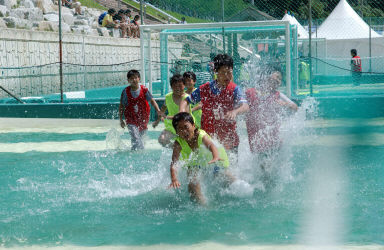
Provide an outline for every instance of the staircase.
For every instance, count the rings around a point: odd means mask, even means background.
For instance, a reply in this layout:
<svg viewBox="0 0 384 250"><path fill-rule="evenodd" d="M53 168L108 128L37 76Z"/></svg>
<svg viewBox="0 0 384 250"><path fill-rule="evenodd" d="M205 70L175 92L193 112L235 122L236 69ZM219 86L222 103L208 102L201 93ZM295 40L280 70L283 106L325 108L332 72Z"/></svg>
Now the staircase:
<svg viewBox="0 0 384 250"><path fill-rule="evenodd" d="M109 9L109 8L113 8L117 11L120 9L129 9L133 12L131 12L132 18L136 15L140 15L140 9L137 8L131 5L120 0L95 0L96 2L105 7ZM144 24L163 24L168 22L164 20L162 20L147 13L146 14L143 20L144 20Z"/></svg>

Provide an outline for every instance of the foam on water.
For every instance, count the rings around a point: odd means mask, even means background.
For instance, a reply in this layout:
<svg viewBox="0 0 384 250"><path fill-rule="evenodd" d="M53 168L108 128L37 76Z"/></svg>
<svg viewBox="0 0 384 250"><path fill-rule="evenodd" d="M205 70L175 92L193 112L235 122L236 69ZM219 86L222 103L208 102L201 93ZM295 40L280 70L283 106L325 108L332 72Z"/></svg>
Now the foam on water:
<svg viewBox="0 0 384 250"><path fill-rule="evenodd" d="M25 133L32 132L37 133L41 132L50 133L60 133L64 134L85 133L106 133L113 128L117 130L122 130L122 129L118 120L102 119L63 119L41 118L0 118L0 133L8 133L12 132L17 133ZM153 131L160 131L164 129L164 125L161 124L155 128L149 127Z"/></svg>
<svg viewBox="0 0 384 250"><path fill-rule="evenodd" d="M59 152L82 151L104 151L108 149L114 149L129 150L131 144L130 140L120 140L118 147L113 147L116 145L111 145L106 143L106 141L100 141L78 140L74 140L72 141L58 142L22 143L0 143L0 152L11 153L24 153L32 151L47 152ZM148 140L146 146L146 150L158 150L162 148L158 145L157 140Z"/></svg>
<svg viewBox="0 0 384 250"><path fill-rule="evenodd" d="M102 151L110 149L116 149L125 151L130 150L131 140L120 139L117 141L100 141L78 140L59 142L35 142L21 143L23 142L15 143L0 143L0 152L9 153L24 153L33 151L46 152L60 152L83 151ZM286 146L325 146L329 147L336 146L384 146L384 133L364 133L357 137L353 134L335 135L319 135L315 137L311 135L304 135L298 136L293 140L286 142ZM147 139L145 148L148 150L159 150L162 148L156 139Z"/></svg>

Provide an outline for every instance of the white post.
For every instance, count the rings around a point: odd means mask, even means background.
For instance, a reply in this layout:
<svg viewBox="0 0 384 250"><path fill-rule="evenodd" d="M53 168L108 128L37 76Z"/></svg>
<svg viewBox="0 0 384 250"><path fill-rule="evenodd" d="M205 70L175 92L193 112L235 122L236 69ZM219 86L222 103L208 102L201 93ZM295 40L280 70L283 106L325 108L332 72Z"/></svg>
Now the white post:
<svg viewBox="0 0 384 250"><path fill-rule="evenodd" d="M141 82L145 84L146 80L145 73L145 60L144 56L145 54L144 49L145 51L144 44L144 30L141 26L140 29L140 42L141 66Z"/></svg>
<svg viewBox="0 0 384 250"><path fill-rule="evenodd" d="M288 22L286 22L286 31L285 36L286 36L285 40L286 44L286 87L287 95L290 99L291 95L291 80L290 76L291 70L291 56L290 37L290 23Z"/></svg>
<svg viewBox="0 0 384 250"><path fill-rule="evenodd" d="M83 84L84 90L87 89L86 86L86 75L87 69L86 62L85 41L85 35L82 35L82 49L83 63L84 67L83 65Z"/></svg>
<svg viewBox="0 0 384 250"><path fill-rule="evenodd" d="M151 35L149 35L148 42L148 54L149 58L148 67L148 75L149 89L152 94L152 56L151 39Z"/></svg>

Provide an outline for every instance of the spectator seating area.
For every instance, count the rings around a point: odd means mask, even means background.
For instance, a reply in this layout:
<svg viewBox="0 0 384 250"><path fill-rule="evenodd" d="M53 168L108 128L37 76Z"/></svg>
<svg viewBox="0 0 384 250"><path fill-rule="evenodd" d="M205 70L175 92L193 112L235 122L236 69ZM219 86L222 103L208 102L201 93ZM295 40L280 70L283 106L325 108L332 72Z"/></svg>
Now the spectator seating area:
<svg viewBox="0 0 384 250"><path fill-rule="evenodd" d="M136 15L132 18L131 10L127 9L121 9L118 11L112 8L107 11L100 14L98 22L101 27L105 27L111 31L114 37L129 38L140 38L140 16Z"/></svg>

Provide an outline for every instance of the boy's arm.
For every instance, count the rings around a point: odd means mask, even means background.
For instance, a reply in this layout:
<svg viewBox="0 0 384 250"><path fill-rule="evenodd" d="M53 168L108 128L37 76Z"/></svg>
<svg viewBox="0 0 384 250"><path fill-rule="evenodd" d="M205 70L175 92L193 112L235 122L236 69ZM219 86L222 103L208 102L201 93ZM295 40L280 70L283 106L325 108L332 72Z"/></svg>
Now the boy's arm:
<svg viewBox="0 0 384 250"><path fill-rule="evenodd" d="M197 105L191 109L191 112L195 112L194 111L202 109L202 103L201 102L197 104L199 105Z"/></svg>
<svg viewBox="0 0 384 250"><path fill-rule="evenodd" d="M190 112L189 104L192 103L194 104L200 102L201 95L200 94L200 89L198 88L199 89L195 89L190 95L185 98L180 102L179 111L180 112Z"/></svg>
<svg viewBox="0 0 384 250"><path fill-rule="evenodd" d="M242 102L238 108L231 111L229 111L225 114L225 118L231 120L235 120L237 115L243 114L249 110L249 106L245 101L243 104Z"/></svg>
<svg viewBox="0 0 384 250"><path fill-rule="evenodd" d="M278 103L282 106L290 108L292 110L296 111L298 110L298 106L291 100L286 96L284 94L280 93L280 100L279 98Z"/></svg>
<svg viewBox="0 0 384 250"><path fill-rule="evenodd" d="M123 119L123 115L125 108L123 104L122 103L122 99L123 95L122 93L120 100L119 109L119 113L120 125L123 129L125 127L125 123Z"/></svg>
<svg viewBox="0 0 384 250"><path fill-rule="evenodd" d="M161 119L162 121L165 117L165 115L164 113L167 109L166 105L164 104L160 110L160 113L161 111L164 115L164 116L159 116L158 114L157 120L152 123L153 128L155 128L159 123Z"/></svg>
<svg viewBox="0 0 384 250"><path fill-rule="evenodd" d="M235 120L237 115L243 114L249 110L249 106L245 97L240 87L237 86L234 91L234 102L235 108L239 103L239 106L233 110L230 111L226 113L224 117L227 119L231 120Z"/></svg>
<svg viewBox="0 0 384 250"><path fill-rule="evenodd" d="M172 161L170 166L171 184L168 186L174 188L179 188L180 186L180 184L177 178L177 171L176 169L180 154L181 150L181 148L180 144L176 141L175 140L173 148Z"/></svg>
<svg viewBox="0 0 384 250"><path fill-rule="evenodd" d="M160 110L160 109L157 103L154 99L153 97L150 102L151 102L152 105L155 109L158 115L158 117L163 117L165 116L164 111Z"/></svg>
<svg viewBox="0 0 384 250"><path fill-rule="evenodd" d="M217 148L212 141L207 135L205 135L202 140L205 146L209 149L212 154L213 157L211 161L208 162L208 164L211 164L218 161L223 160L220 157L219 153Z"/></svg>
<svg viewBox="0 0 384 250"><path fill-rule="evenodd" d="M189 112L189 108L188 107L189 103L188 103L187 99L185 99L180 102L179 112Z"/></svg>

